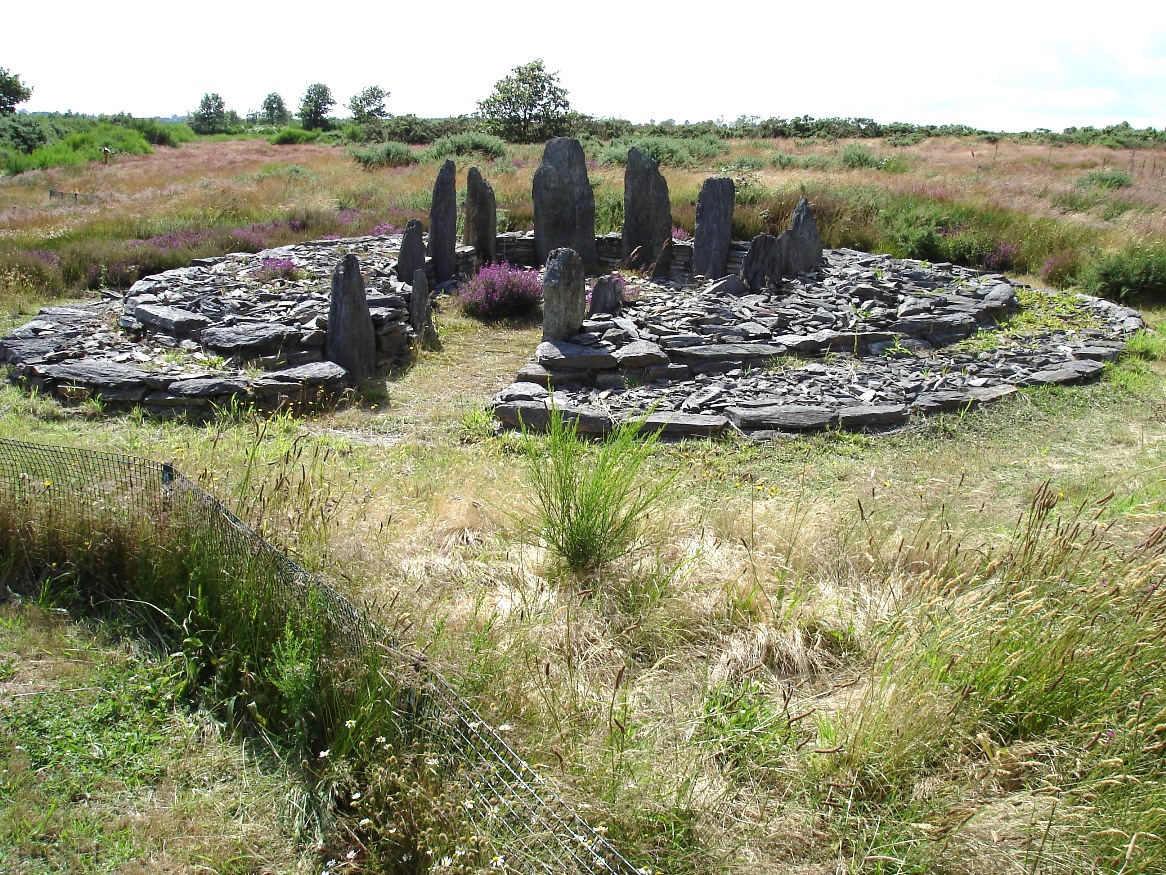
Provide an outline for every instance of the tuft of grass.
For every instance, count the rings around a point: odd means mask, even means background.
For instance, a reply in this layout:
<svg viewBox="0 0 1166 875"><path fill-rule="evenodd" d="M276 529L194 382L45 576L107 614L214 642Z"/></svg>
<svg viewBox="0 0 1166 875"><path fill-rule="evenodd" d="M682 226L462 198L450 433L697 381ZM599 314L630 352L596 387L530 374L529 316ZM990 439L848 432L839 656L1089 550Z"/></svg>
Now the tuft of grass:
<svg viewBox="0 0 1166 875"><path fill-rule="evenodd" d="M645 482L643 469L654 452L659 433L643 434L644 420L633 420L621 425L592 448L578 438L577 425L552 406L544 440L523 429L528 481L535 495L538 512L538 533L550 549L573 573L600 569L622 556L637 544L645 519L670 486L673 477L667 476L652 482Z"/></svg>

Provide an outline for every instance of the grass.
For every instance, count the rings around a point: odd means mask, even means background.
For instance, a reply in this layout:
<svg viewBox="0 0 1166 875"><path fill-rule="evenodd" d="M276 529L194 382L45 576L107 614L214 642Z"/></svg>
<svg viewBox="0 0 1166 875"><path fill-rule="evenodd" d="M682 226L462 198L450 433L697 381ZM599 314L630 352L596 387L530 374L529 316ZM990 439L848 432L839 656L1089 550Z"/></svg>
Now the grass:
<svg viewBox="0 0 1166 875"><path fill-rule="evenodd" d="M760 446L732 439L654 443L631 482L648 490L670 481L667 497L651 502L633 547L595 571L568 574L545 538L529 538L524 523L542 515L526 469L530 444L514 433L496 434L482 411L493 393L509 383L540 337L537 326L479 323L448 302L436 315L444 344L404 372L378 378L364 402L304 420L238 413L201 426L131 415L93 418L7 386L0 390L0 435L170 459L232 505L241 516L353 597L370 600L400 640L422 650L553 786L563 791L638 864L669 872L1158 872L1162 866L1161 688L1158 527L1166 507L1166 386L1160 310L1096 385L1029 389L987 408L931 418L889 435L826 433ZM866 245L910 240L911 220L935 232L933 242L984 258L995 242L1017 245L1016 268L1038 276L1048 260L1072 253L1066 284L1102 253L1161 240L1163 182L1138 163L1121 195L1141 205L1110 221L1097 212L1067 215L1049 201L1109 155L1094 147L1001 143L935 139L895 149L909 160L909 170L771 165L775 153L839 160L846 143L740 142L702 167L666 167L677 223L690 222L702 177L731 162L756 179L758 202L737 212L744 224L780 223L803 188L816 203L829 241ZM4 180L3 251L59 250L68 241L162 231L214 208L222 222L276 218L276 204L335 219L341 199L383 222L393 198L420 200L432 187L432 165L365 172L340 151L313 144L275 147L256 141L187 145L172 154L118 160L93 203L44 205L39 182ZM330 740L348 718L337 706L322 726L296 724L314 684L311 636L279 618L253 647L275 664L227 658L217 700L250 714L229 677L255 672L276 749L326 736L334 771L303 776L295 753L283 753L302 794L367 803L334 820L326 859L356 853L350 871L382 871L405 852L390 836L455 835L460 784L433 781L425 765L432 752L402 744L378 753ZM539 148L514 146L487 176L514 216L524 208ZM1043 330L1075 317L1067 296L1052 296L1004 329ZM62 788L17 794L19 811L72 807ZM17 310L44 300L42 286L13 278L4 302ZM587 473L606 444L566 443L575 471ZM0 654L0 674L32 670L35 657L13 647ZM593 169L598 194L621 191L619 168ZM56 170L54 186L99 187L85 171ZM92 819L113 833L121 815L103 807ZM550 445L532 437L541 472L549 473ZM374 209L369 174L383 190ZM200 751L186 766L207 771ZM76 540L70 562L88 555Z"/></svg>
<svg viewBox="0 0 1166 875"><path fill-rule="evenodd" d="M263 749L231 741L209 714L182 707L172 666L143 647L119 641L113 628L76 623L37 604L9 601L0 608L0 662L4 701L0 708L0 852L0 869L26 873L152 870L189 871L205 866L216 871L305 870L306 863L288 826L297 788L287 771Z"/></svg>

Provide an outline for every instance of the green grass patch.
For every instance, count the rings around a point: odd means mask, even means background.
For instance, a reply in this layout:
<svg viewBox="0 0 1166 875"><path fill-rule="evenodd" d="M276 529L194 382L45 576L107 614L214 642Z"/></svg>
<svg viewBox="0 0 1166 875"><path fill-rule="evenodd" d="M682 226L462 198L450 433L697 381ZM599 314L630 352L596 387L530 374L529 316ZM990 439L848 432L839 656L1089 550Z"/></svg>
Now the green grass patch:
<svg viewBox="0 0 1166 875"><path fill-rule="evenodd" d="M134 129L111 124L99 124L91 129L70 134L57 142L37 148L27 155L12 151L3 152L3 170L10 174L18 174L31 170L62 166L74 166L103 160L105 148L116 154L144 155L153 152L150 144L142 133Z"/></svg>

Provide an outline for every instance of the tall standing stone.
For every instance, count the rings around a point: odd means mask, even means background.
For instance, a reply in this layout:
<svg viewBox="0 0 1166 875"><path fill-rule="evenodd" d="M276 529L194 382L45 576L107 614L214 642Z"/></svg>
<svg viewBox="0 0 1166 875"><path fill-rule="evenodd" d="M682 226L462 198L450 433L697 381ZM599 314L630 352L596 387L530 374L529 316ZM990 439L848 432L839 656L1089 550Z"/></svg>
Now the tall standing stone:
<svg viewBox="0 0 1166 875"><path fill-rule="evenodd" d="M733 179L725 177L711 177L705 180L698 196L691 271L694 276L700 275L710 279L720 279L726 275L727 259L731 238L735 193Z"/></svg>
<svg viewBox="0 0 1166 875"><path fill-rule="evenodd" d="M492 187L482 176L477 167L472 167L468 170L466 199L464 213L463 244L475 246L481 263L492 263L496 261L497 227L497 217L496 200Z"/></svg>
<svg viewBox="0 0 1166 875"><path fill-rule="evenodd" d="M794 210L789 229L781 235L785 240L785 247L783 265L783 273L788 276L811 272L821 267L824 262L822 240L808 200L802 197Z"/></svg>
<svg viewBox="0 0 1166 875"><path fill-rule="evenodd" d="M543 278L543 305L544 311L543 340L565 340L579 333L587 308L583 260L576 252L568 248L559 248L549 254Z"/></svg>
<svg viewBox="0 0 1166 875"><path fill-rule="evenodd" d="M376 341L358 257L350 252L340 260L333 271L328 320L323 357L347 370L353 379L359 381L371 375L375 369Z"/></svg>
<svg viewBox="0 0 1166 875"><path fill-rule="evenodd" d="M595 265L598 261L595 238L595 214L594 195L588 179L584 152L577 139L558 137L549 141L545 147L542 163L535 173L532 187L536 248L539 264L544 264L553 250L567 248L575 250L585 266Z"/></svg>
<svg viewBox="0 0 1166 875"><path fill-rule="evenodd" d="M424 230L421 222L416 219L409 219L405 226L396 269L398 281L409 282L415 271L425 267L425 249Z"/></svg>
<svg viewBox="0 0 1166 875"><path fill-rule="evenodd" d="M409 302L410 321L419 339L423 349L434 350L441 348L440 340L433 322L433 312L425 270L418 270L414 273Z"/></svg>
<svg viewBox="0 0 1166 875"><path fill-rule="evenodd" d="M624 198L624 222L622 235L623 255L629 266L634 269L654 266L653 275L659 277L668 275L670 267L672 224L668 186L655 160L633 147L629 149L625 173Z"/></svg>
<svg viewBox="0 0 1166 875"><path fill-rule="evenodd" d="M453 161L447 159L436 176L430 211L430 221L427 254L433 261L435 282L439 284L456 277L456 225L457 221L456 198L456 169Z"/></svg>

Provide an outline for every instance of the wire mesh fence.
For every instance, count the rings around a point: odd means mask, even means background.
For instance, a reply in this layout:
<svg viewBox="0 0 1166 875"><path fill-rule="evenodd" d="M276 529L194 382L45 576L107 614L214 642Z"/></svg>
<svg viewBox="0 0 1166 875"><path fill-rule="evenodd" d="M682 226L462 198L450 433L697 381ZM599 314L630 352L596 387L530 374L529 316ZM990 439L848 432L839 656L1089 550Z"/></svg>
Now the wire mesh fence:
<svg viewBox="0 0 1166 875"><path fill-rule="evenodd" d="M70 447L50 446L0 438L0 486L19 506L34 509L51 518L54 511L72 519L158 521L180 517L189 527L214 542L216 552L246 563L259 578L271 582L281 598L301 603L312 599L340 637L356 647L374 641L400 660L402 667L415 674L419 695L426 705L415 712L430 750L441 752L442 768L459 775L468 792L463 804L466 820L480 824L507 848L507 865L512 870L539 872L611 872L623 875L643 875L607 839L566 803L444 677L418 655L400 648L345 596L274 547L205 490L166 463Z"/></svg>

